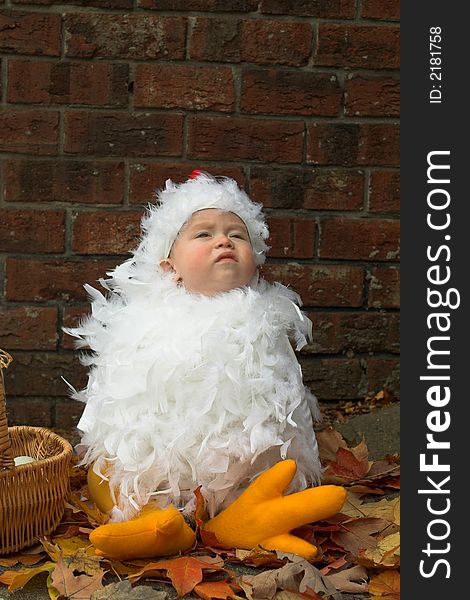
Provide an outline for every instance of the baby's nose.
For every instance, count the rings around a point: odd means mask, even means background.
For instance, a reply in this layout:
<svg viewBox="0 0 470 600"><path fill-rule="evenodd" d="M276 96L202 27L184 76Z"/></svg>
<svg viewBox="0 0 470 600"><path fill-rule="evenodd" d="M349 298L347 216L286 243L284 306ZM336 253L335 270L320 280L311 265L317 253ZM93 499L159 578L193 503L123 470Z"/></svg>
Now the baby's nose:
<svg viewBox="0 0 470 600"><path fill-rule="evenodd" d="M217 247L231 246L233 245L232 242L231 238L226 235L223 235L219 237L217 241Z"/></svg>

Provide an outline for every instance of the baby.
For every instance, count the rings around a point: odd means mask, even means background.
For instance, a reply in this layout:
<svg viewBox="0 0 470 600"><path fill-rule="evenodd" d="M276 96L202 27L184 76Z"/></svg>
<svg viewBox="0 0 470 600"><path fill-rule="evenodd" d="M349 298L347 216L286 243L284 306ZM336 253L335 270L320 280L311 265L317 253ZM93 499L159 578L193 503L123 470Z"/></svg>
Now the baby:
<svg viewBox="0 0 470 600"><path fill-rule="evenodd" d="M270 284L259 278L258 268L264 261L269 233L261 209L230 179L219 179L196 171L187 182L177 186L169 180L143 221L143 238L133 257L116 268L102 285L109 291L107 298L86 285L92 299L92 314L76 329L68 331L94 352L81 360L90 368L87 388L76 396L87 403L78 427L83 433L82 442L87 449L83 464L89 465L89 490L98 506L110 514L112 523L97 528L90 537L100 552L120 558L166 555L187 549L194 545L194 534L181 514L189 518L195 508L194 491L200 486L211 518L205 526L222 546L251 548L258 544L312 558L316 552L315 547L289 533L294 527L335 514L344 502L345 491L335 486L306 487L318 484L321 470L312 419L319 415L316 400L302 382L302 374L290 341L300 350L311 333L311 322L299 311L300 297L279 283ZM287 487L292 494L282 496Z"/></svg>

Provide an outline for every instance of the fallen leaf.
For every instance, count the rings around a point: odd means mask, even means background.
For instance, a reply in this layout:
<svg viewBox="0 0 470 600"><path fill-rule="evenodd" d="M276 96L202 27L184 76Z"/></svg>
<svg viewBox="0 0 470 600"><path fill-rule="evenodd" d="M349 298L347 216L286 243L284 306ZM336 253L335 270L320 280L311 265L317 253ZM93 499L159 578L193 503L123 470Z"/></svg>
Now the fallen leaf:
<svg viewBox="0 0 470 600"><path fill-rule="evenodd" d="M181 597L193 590L196 585L202 581L203 577L203 570L221 570L220 566L212 561L212 556L210 562L190 556L185 556L177 558L148 563L142 570L128 577L134 582L143 575L149 575L159 571L166 571L166 572L179 596Z"/></svg>
<svg viewBox="0 0 470 600"><path fill-rule="evenodd" d="M51 562L47 562L42 565L34 568L12 571L5 571L0 577L0 582L8 586L8 591L14 591L23 587L34 577L39 574L45 572L51 573L56 567L55 563Z"/></svg>
<svg viewBox="0 0 470 600"><path fill-rule="evenodd" d="M168 596L167 592L155 590L148 586L139 586L132 588L132 587L129 581L120 581L120 582L109 584L100 589L96 590L92 595L90 600L165 600Z"/></svg>
<svg viewBox="0 0 470 600"><path fill-rule="evenodd" d="M95 575L102 571L100 564L102 557L95 555L91 555L83 548L79 548L75 553L64 558L67 565L71 570L90 575Z"/></svg>
<svg viewBox="0 0 470 600"><path fill-rule="evenodd" d="M367 548L375 546L376 540L371 536L383 530L390 524L382 519L372 518L362 518L360 519L353 519L343 522L339 531L332 532L331 539L338 545L347 551L351 552L354 557L357 557L361 551Z"/></svg>
<svg viewBox="0 0 470 600"><path fill-rule="evenodd" d="M71 556L76 554L78 550L82 550L82 551L90 556L96 557L94 546L90 542L88 537L83 536L79 536L67 537L62 536L58 537L54 537L53 542L57 545L64 556Z"/></svg>
<svg viewBox="0 0 470 600"><path fill-rule="evenodd" d="M365 568L358 565L352 567L326 576L335 587L342 592L351 593L357 593L367 592L368 588L367 581L368 577Z"/></svg>
<svg viewBox="0 0 470 600"><path fill-rule="evenodd" d="M61 596L65 596L69 600L89 600L93 593L98 589L102 587L102 580L104 572L101 568L99 573L91 576L85 575L74 576L73 569L67 566L62 555L60 555L55 568L52 573L51 580L53 587L58 591Z"/></svg>
<svg viewBox="0 0 470 600"><path fill-rule="evenodd" d="M398 497L391 499L384 498L379 501L366 503L362 502L360 498L355 494L348 492L347 498L345 503L340 512L351 517L364 518L370 517L375 518L380 518L392 523L399 525L399 508L400 500Z"/></svg>
<svg viewBox="0 0 470 600"><path fill-rule="evenodd" d="M229 583L222 581L215 581L213 582L203 582L195 586L194 590L198 596L204 600L211 600L212 598L224 600L228 598L233 598L237 595L234 590ZM242 589L238 586L235 586L239 589Z"/></svg>
<svg viewBox="0 0 470 600"><path fill-rule="evenodd" d="M358 561L362 564L368 567L378 567L397 568L400 563L400 535L398 531L377 541L375 546L365 549L359 556Z"/></svg>
<svg viewBox="0 0 470 600"><path fill-rule="evenodd" d="M36 564L46 556L42 553L40 554L14 554L7 557L7 556L0 557L0 566L5 567L13 566L17 564L30 565Z"/></svg>
<svg viewBox="0 0 470 600"><path fill-rule="evenodd" d="M316 437L319 449L319 452L322 463L333 462L336 460L336 453L340 447L347 448L347 444L341 434L330 425L321 431L316 432Z"/></svg>
<svg viewBox="0 0 470 600"><path fill-rule="evenodd" d="M348 561L346 560L346 556L342 556L340 557L323 568L319 571L323 574L321 575L326 575L330 573L330 571L339 569L343 567L348 564Z"/></svg>
<svg viewBox="0 0 470 600"><path fill-rule="evenodd" d="M288 563L279 569L267 571L255 576L245 575L238 581L245 592L249 600L265 599L270 600L274 599L278 590L282 590L307 594L311 591L327 597L339 600L341 596L330 582L310 563L304 559L296 555L291 555L293 562Z"/></svg>
<svg viewBox="0 0 470 600"><path fill-rule="evenodd" d="M251 550L236 549L235 553L235 557L246 565L261 566L282 566L286 560L282 560L277 553L273 551L269 551L258 546L257 546Z"/></svg>
<svg viewBox="0 0 470 600"><path fill-rule="evenodd" d="M335 462L331 462L327 467L324 474L323 479L328 482L339 483L339 484L344 483L361 480L368 472L372 463L371 463L365 458L358 459L351 450L340 447L337 452Z"/></svg>
<svg viewBox="0 0 470 600"><path fill-rule="evenodd" d="M385 600L400 600L400 577L398 571L394 570L388 570L390 571L385 571L371 578L369 585L369 595L370 593L373 599L379 597Z"/></svg>

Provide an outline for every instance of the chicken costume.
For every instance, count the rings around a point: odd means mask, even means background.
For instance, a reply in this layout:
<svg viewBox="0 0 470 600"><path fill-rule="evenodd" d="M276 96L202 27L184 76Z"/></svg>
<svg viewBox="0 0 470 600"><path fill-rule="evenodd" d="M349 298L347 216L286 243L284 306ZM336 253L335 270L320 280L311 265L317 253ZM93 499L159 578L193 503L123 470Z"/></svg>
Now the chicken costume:
<svg viewBox="0 0 470 600"><path fill-rule="evenodd" d="M304 490L319 483L321 470L312 419L318 417L317 400L303 384L301 371L291 344L299 351L311 334L311 322L300 312L300 296L279 283L269 284L255 275L248 285L210 296L190 293L159 265L168 258L177 236L193 214L209 208L236 214L246 226L256 265L264 263L269 233L261 209L230 179L217 179L199 172L179 186L169 180L158 196L158 205L150 207L142 223L143 237L132 258L117 267L103 283L107 296L86 285L92 301L92 315L70 332L93 351L81 361L90 368L87 387L75 397L87 403L78 426L83 433L82 442L87 449L83 463L89 466L89 487L99 506L110 513L112 523L96 529L90 537L101 553L122 558L171 554L191 547L195 536L181 514L190 519L195 503L194 490L200 486L211 518L205 527L222 545L250 548L257 544L314 557L315 547L289 534L290 529L337 512L344 501L344 490L333 485Z"/></svg>

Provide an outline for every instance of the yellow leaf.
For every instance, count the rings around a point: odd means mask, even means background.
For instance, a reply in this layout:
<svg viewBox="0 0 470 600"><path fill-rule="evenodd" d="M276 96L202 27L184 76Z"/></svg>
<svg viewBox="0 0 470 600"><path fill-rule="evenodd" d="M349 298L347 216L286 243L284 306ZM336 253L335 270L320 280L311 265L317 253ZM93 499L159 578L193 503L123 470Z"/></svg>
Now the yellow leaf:
<svg viewBox="0 0 470 600"><path fill-rule="evenodd" d="M71 537L54 537L53 541L59 548L62 552L64 556L70 556L75 555L78 550L82 550L90 556L96 556L94 546L90 542L88 537L82 536L75 536Z"/></svg>
<svg viewBox="0 0 470 600"><path fill-rule="evenodd" d="M372 577L370 581L368 590L372 597L373 598L382 598L385 600L400 600L400 578L399 573L395 570L392 571L385 571L376 576Z"/></svg>
<svg viewBox="0 0 470 600"><path fill-rule="evenodd" d="M395 532L378 541L376 546L368 548L361 553L359 562L370 567L398 567L400 563L400 536L399 532Z"/></svg>
<svg viewBox="0 0 470 600"><path fill-rule="evenodd" d="M0 582L1 582L8 586L8 591L14 591L23 587L34 577L39 574L45 572L51 573L55 567L55 563L51 562L47 562L40 566L32 568L15 571L5 571L0 577Z"/></svg>
<svg viewBox="0 0 470 600"><path fill-rule="evenodd" d="M395 524L399 525L400 503L399 497L389 500L384 498L376 502L363 503L358 495L350 492L348 492L347 498L345 504L341 510L342 513L355 518L365 518L369 517L376 518L380 518Z"/></svg>

